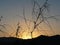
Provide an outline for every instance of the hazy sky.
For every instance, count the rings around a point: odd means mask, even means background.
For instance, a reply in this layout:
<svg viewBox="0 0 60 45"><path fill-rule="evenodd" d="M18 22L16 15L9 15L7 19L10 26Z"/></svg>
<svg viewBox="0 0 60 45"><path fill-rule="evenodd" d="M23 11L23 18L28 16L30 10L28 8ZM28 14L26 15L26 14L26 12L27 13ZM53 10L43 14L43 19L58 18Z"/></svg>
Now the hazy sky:
<svg viewBox="0 0 60 45"><path fill-rule="evenodd" d="M2 18L3 24L5 23L11 25L15 30L16 28L16 26L19 19L19 21L23 19L18 16L18 15L22 16L23 14L23 8L25 8L25 13L26 17L30 18L29 17L31 16L32 10L32 5L33 7L32 3L32 0L0 0L0 16L3 16L3 20ZM50 11L47 13L50 15L60 15L60 0L49 0L48 2L50 5L50 9L49 7ZM53 23L50 25L52 25L53 29L56 33L56 34L60 34L60 20L60 16L56 16L57 19L59 19L58 21L50 19L53 20L49 23ZM38 3L42 5L43 4L45 0L37 0ZM10 33L10 28L9 31ZM13 31L13 30L12 29L12 31Z"/></svg>

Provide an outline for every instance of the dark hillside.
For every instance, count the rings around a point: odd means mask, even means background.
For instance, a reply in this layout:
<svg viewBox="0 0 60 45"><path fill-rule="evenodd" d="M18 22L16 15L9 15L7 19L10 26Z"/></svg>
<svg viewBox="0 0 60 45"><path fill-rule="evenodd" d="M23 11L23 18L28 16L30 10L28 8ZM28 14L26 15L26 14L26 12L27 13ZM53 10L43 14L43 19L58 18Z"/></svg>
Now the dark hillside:
<svg viewBox="0 0 60 45"><path fill-rule="evenodd" d="M0 40L0 44L3 45L60 45L60 35L50 36L46 36L40 35L42 36L32 39L25 40L12 37L1 37Z"/></svg>

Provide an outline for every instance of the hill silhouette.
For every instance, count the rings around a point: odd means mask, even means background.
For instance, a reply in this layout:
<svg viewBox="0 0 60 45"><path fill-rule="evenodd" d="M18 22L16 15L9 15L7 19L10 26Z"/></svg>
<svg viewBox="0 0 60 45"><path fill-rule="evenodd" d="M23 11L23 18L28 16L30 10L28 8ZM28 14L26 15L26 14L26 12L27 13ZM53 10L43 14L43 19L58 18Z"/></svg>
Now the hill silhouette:
<svg viewBox="0 0 60 45"><path fill-rule="evenodd" d="M25 40L13 37L0 37L0 45L60 45L60 35L48 36L40 35L42 36L40 36L36 38Z"/></svg>

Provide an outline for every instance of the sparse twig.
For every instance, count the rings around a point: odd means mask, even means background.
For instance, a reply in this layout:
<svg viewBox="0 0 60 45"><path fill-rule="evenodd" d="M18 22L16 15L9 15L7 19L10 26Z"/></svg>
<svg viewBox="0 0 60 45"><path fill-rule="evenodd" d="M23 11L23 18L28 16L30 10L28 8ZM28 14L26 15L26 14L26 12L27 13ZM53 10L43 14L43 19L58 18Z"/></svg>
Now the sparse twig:
<svg viewBox="0 0 60 45"><path fill-rule="evenodd" d="M27 20L25 16L25 9L23 7L23 14L25 23L28 28L29 29L30 29L27 23Z"/></svg>
<svg viewBox="0 0 60 45"><path fill-rule="evenodd" d="M16 32L16 37L19 37L18 33L19 33L20 26L19 25L19 21L17 25L18 26Z"/></svg>

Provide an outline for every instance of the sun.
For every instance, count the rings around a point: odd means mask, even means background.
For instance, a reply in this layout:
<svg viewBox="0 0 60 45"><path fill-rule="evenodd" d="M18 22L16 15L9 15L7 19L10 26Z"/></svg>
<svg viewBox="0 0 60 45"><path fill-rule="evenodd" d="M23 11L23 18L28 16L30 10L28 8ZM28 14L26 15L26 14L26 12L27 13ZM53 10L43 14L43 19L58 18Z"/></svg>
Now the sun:
<svg viewBox="0 0 60 45"><path fill-rule="evenodd" d="M31 36L24 36L26 37L22 37L22 39L32 39Z"/></svg>
<svg viewBox="0 0 60 45"><path fill-rule="evenodd" d="M32 39L31 34L26 32L22 33L19 37L19 38L24 39Z"/></svg>
<svg viewBox="0 0 60 45"><path fill-rule="evenodd" d="M21 34L20 34L19 38L24 39L30 39L35 38L41 35L39 33L38 31L34 31L33 33L33 37L32 38L31 33L28 33L27 31L25 32Z"/></svg>

